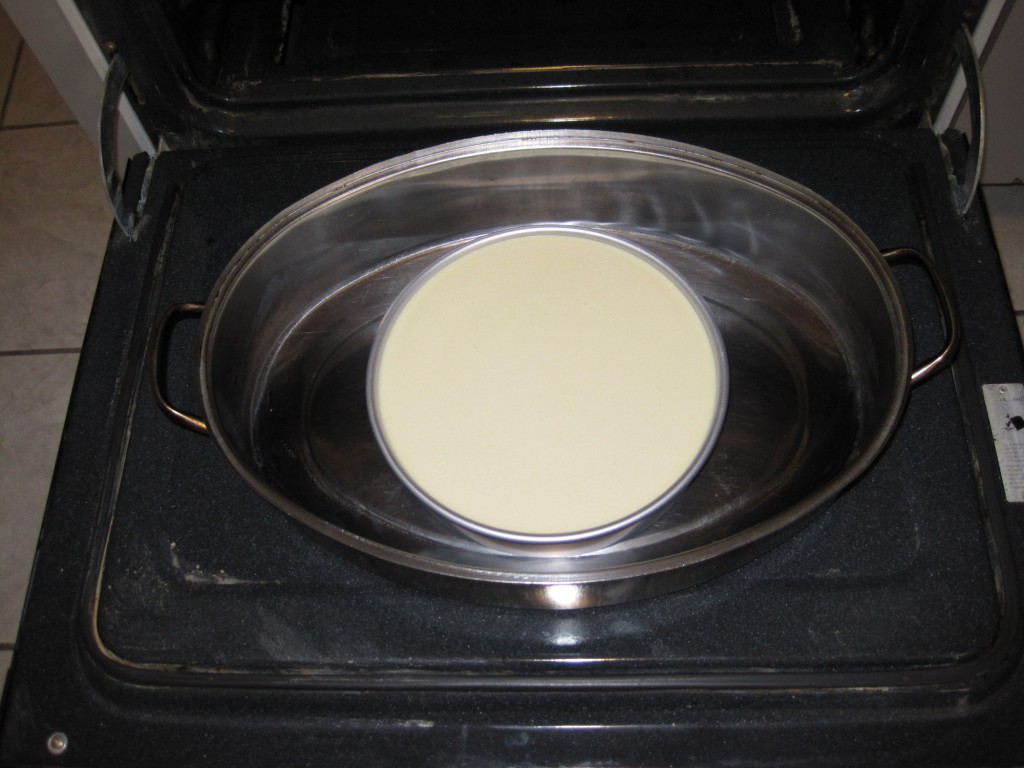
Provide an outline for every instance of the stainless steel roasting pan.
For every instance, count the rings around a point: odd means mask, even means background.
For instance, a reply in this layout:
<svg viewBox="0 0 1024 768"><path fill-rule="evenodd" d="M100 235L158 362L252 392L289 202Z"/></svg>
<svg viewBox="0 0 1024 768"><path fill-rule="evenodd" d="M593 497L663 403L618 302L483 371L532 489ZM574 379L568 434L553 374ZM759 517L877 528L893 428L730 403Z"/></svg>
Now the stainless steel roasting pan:
<svg viewBox="0 0 1024 768"><path fill-rule="evenodd" d="M840 211L820 196L767 170L696 147L639 135L555 129L488 136L441 145L375 165L316 192L267 222L231 260L205 303L172 306L154 329L149 365L158 403L179 423L212 436L230 463L258 493L300 522L334 539L361 563L418 587L479 601L543 608L575 608L620 602L675 590L735 567L794 533L830 500L869 469L897 427L911 386L943 367L954 354L959 335L947 292L926 258L904 248L884 254ZM503 229L537 224L569 225L609 234L637 244L670 265L702 296L724 343L729 362L729 404L717 445L699 475L657 515L608 548L575 556L551 557L498 551L466 536L407 490L378 449L367 414L365 384L369 352L383 314L406 285L448 252ZM888 262L915 256L930 271L946 324L945 348L914 371L908 314ZM163 338L177 315L199 312L198 376L202 416L187 415L168 403L160 385Z"/></svg>

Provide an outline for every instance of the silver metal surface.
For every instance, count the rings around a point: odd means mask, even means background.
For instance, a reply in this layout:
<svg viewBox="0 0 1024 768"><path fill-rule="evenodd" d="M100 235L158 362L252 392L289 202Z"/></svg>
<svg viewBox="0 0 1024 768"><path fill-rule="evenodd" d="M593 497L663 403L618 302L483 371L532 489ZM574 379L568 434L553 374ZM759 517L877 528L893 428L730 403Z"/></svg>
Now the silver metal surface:
<svg viewBox="0 0 1024 768"><path fill-rule="evenodd" d="M1012 503L1024 503L1024 384L1017 382L1000 384L987 384L982 386L983 394L991 432L996 451L1005 499Z"/></svg>
<svg viewBox="0 0 1024 768"><path fill-rule="evenodd" d="M151 390L158 406L170 419L179 425L202 434L207 434L209 429L205 421L199 417L180 410L170 404L163 387L164 377L163 362L168 333L178 318L201 315L204 305L195 303L181 303L169 307L154 326L150 341L147 348L146 367Z"/></svg>
<svg viewBox="0 0 1024 768"><path fill-rule="evenodd" d="M57 756L61 755L66 751L69 744L68 737L62 732L53 732L48 738L46 743L47 751L52 755Z"/></svg>
<svg viewBox="0 0 1024 768"><path fill-rule="evenodd" d="M552 608L571 608L619 602L670 591L731 569L792 534L872 463L898 424L911 382L911 343L905 307L887 263L866 236L834 206L806 189L747 163L683 144L633 135L567 130L489 136L431 148L365 169L312 195L274 218L243 247L224 271L208 300L202 319L199 377L205 420L228 460L259 493L293 517L343 544L356 561L422 588L481 601ZM730 402L719 439L702 472L658 514L607 548L573 557L531 557L497 551L473 540L421 502L397 477L377 447L367 413L365 383L370 349L381 317L406 285L446 254L497 229L538 224L565 224L605 232L658 255L702 296L728 354Z"/></svg>
<svg viewBox="0 0 1024 768"><path fill-rule="evenodd" d="M960 326L959 319L952 302L952 298L946 286L938 273L932 260L917 250L906 248L899 248L883 252L883 258L890 263L896 263L902 261L912 261L922 266L928 275L936 295L943 318L943 326L945 330L945 339L943 347L936 355L922 363L910 374L910 382L916 385L926 380L946 367L956 355L960 339Z"/></svg>
<svg viewBox="0 0 1024 768"><path fill-rule="evenodd" d="M376 332L367 367L367 406L371 427L384 456L395 473L422 502L464 529L471 538L513 553L529 556L564 556L580 554L610 545L623 537L629 529L660 509L690 482L704 465L718 438L724 420L728 398L728 365L723 342L701 299L679 274L654 254L620 238L577 226L544 226L513 227L478 239L435 262L408 285L389 307ZM692 462L679 468L679 477L653 501L614 522L597 528L555 535L542 535L503 530L484 525L448 508L430 496L402 467L390 450L379 424L377 409L376 375L379 367L379 355L391 327L402 308L419 288L442 268L471 249L523 234L565 234L608 242L653 266L666 277L687 300L700 319L709 341L715 350L716 379L719 383L713 420L699 452Z"/></svg>

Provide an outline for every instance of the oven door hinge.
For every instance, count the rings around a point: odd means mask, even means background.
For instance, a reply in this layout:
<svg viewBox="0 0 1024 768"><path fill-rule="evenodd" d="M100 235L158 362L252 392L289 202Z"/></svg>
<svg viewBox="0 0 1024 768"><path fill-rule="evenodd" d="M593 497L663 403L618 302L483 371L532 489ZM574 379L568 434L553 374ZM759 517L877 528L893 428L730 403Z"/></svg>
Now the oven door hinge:
<svg viewBox="0 0 1024 768"><path fill-rule="evenodd" d="M144 220L145 204L155 158L155 154L150 156L138 199L133 210L129 208L123 193L123 183L117 172L117 131L120 113L119 108L129 73L123 57L116 53L111 58L104 82L104 88L100 111L99 134L100 163L106 192L118 226L128 238L135 239Z"/></svg>
<svg viewBox="0 0 1024 768"><path fill-rule="evenodd" d="M961 138L959 133L946 131L940 137L940 144L946 164L954 205L962 218L966 215L975 199L980 181L985 151L986 117L985 99L980 65L970 30L964 24L954 38L954 47L964 78L967 109L970 117L971 135L963 165L962 182L958 176L952 154L961 155L960 151L951 153L947 137Z"/></svg>

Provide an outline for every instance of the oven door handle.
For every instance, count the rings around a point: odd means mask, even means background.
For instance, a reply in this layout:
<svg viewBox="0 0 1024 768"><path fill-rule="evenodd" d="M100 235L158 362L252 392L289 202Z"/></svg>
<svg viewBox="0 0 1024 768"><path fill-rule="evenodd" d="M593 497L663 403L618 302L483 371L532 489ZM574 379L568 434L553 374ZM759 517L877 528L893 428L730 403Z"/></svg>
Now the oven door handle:
<svg viewBox="0 0 1024 768"><path fill-rule="evenodd" d="M927 380L947 366L955 356L960 342L960 323L950 291L931 258L913 248L897 248L883 252L882 256L890 265L900 262L913 261L921 265L927 273L936 296L942 317L945 336L944 346L940 352L922 364L910 374L910 385L915 385Z"/></svg>
<svg viewBox="0 0 1024 768"><path fill-rule="evenodd" d="M99 142L101 170L108 199L118 226L129 239L134 239L137 233L138 218L136 213L129 210L123 195L121 181L116 170L116 157L117 123L119 116L119 105L128 77L128 68L123 58L116 53L112 58L104 80L104 91L101 103L99 126Z"/></svg>
<svg viewBox="0 0 1024 768"><path fill-rule="evenodd" d="M206 422L201 418L178 409L171 404L164 391L164 384L166 380L164 361L169 332L178 321L185 317L195 317L202 313L205 305L197 303L179 303L168 308L160 319L154 326L149 343L146 362L150 386L158 407L176 424L202 434L209 434L209 428Z"/></svg>

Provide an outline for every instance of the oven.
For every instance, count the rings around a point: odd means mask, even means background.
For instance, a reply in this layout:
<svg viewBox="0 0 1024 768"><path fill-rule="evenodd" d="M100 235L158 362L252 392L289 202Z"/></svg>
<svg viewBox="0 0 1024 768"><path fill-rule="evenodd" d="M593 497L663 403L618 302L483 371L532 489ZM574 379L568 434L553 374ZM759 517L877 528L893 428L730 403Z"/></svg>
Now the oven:
<svg viewBox="0 0 1024 768"><path fill-rule="evenodd" d="M1024 715L1024 638L1020 616L1021 467L1013 438L1024 411L1024 372L1013 314L980 199L966 208L970 146L956 133L937 137L926 121L960 62L952 41L980 10L973 2L655 2L641 6L552 0L490 6L466 2L358 5L301 0L78 2L120 72L111 99L123 88L161 145L155 159L135 158L122 181L111 175L122 225L112 230L67 418L25 613L3 703L0 759L5 765L556 764L1017 764L1024 756L1016 727ZM934 267L894 266L911 323L917 364L945 346L955 326L943 313L943 290L956 318L956 358L941 371L912 387L890 441L861 475L798 526L745 558L672 583L637 574L619 598L574 602L572 589L545 593L565 605L539 605L518 591L459 589L429 570L389 568L386 561L280 511L248 486L210 438L180 428L159 411L149 389L147 355L157 318L172 304L206 299L231 258L263 225L296 201L365 167L445 142L507 132L567 129L634 133L722 152L795 181L839 207L879 249L914 248ZM198 412L194 320L174 325L162 362L168 396L185 411Z"/></svg>

